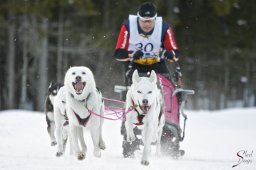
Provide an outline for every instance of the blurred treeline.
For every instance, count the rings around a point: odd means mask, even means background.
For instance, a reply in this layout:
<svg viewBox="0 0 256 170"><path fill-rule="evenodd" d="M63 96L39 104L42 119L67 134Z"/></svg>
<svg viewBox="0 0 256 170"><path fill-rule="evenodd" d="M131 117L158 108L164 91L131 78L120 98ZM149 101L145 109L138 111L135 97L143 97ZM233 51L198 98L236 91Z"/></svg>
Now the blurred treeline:
<svg viewBox="0 0 256 170"><path fill-rule="evenodd" d="M65 72L70 66L81 65L90 67L94 72L98 88L102 89L104 96L118 98L113 89L115 84L123 85L123 64L118 62L113 58L117 37L123 20L128 18L128 14L136 14L139 5L145 1L139 0L11 0L1 0L0 9L0 109L22 109L43 110L44 102L50 80L62 82ZM176 40L183 55L180 60L183 76L184 87L195 90L197 94L190 98L188 107L192 109L220 109L230 107L246 107L256 105L255 95L256 91L256 33L256 0L154 0L159 13L174 29ZM170 68L174 68L170 62Z"/></svg>

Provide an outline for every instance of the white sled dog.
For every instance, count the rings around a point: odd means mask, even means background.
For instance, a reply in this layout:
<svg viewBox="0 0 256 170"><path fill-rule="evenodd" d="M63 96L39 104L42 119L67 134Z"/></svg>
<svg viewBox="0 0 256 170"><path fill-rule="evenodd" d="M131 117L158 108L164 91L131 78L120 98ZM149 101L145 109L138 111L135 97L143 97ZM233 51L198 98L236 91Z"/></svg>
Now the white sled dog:
<svg viewBox="0 0 256 170"><path fill-rule="evenodd" d="M75 67L71 67L66 73L64 81L64 86L66 90L66 110L69 121L70 135L70 139L72 143L72 151L77 157L80 160L84 159L87 151L87 147L84 140L83 131L83 127L88 127L90 130L94 148L93 152L95 157L101 157L101 149L105 149L105 144L102 138L102 130L103 118L94 115L89 111L99 114L103 116L104 112L104 106L102 96L100 92L96 87L96 85L93 74L89 68L81 66L77 66ZM80 143L81 149L79 146Z"/></svg>
<svg viewBox="0 0 256 170"><path fill-rule="evenodd" d="M69 132L68 127L68 119L66 113L66 91L65 87L61 87L54 101L54 118L56 127L55 130L55 134L57 141L58 150L56 154L57 157L62 156L65 150Z"/></svg>
<svg viewBox="0 0 256 170"><path fill-rule="evenodd" d="M162 131L164 125L163 104L163 97L160 90L157 86L157 77L155 72L151 71L150 77L139 77L138 71L135 70L132 77L132 81L133 83L127 93L126 98L126 112L129 108L133 108L131 112L126 115L126 119L125 126L127 133L127 141L131 142L135 140L135 135L132 129L137 125L142 128L142 140L144 144L144 147L142 155L141 164L145 165L149 165L149 157L151 150L151 143L156 142L156 153L159 154L160 152L160 143ZM139 119L142 122L138 122Z"/></svg>

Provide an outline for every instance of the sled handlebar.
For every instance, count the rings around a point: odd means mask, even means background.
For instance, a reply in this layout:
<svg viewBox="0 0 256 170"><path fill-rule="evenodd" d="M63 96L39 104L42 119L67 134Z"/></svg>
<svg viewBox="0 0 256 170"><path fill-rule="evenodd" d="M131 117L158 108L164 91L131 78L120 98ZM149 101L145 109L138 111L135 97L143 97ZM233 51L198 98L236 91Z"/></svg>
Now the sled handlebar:
<svg viewBox="0 0 256 170"><path fill-rule="evenodd" d="M179 63L176 61L174 61L175 66L176 68L176 72L177 72L179 77L182 77L181 69Z"/></svg>

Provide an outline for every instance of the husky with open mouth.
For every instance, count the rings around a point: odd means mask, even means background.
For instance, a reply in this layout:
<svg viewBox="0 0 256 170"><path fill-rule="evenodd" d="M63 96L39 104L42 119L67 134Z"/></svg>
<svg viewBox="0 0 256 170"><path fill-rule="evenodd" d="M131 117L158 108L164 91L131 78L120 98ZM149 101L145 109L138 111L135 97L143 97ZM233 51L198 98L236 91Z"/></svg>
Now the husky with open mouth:
<svg viewBox="0 0 256 170"><path fill-rule="evenodd" d="M94 150L93 152L95 157L101 157L101 149L105 149L105 144L102 138L102 130L103 118L94 115L92 112L96 113L103 116L104 112L104 105L101 92L97 89L94 77L92 72L89 68L81 66L77 66L75 67L71 67L66 73L64 81L64 86L66 90L66 108L67 116L69 120L70 136L72 144L72 150L79 160L81 160L85 158L87 150L87 147L84 140L83 131L84 126L90 129L92 139L94 146Z"/></svg>
<svg viewBox="0 0 256 170"><path fill-rule="evenodd" d="M126 111L132 108L132 111L127 114L126 117L125 127L127 132L127 141L131 142L135 141L136 137L133 130L136 125L142 130L142 139L144 146L141 162L141 164L145 165L149 165L149 158L151 147L151 143L156 143L156 150L158 155L160 152L160 142L163 128L164 124L164 118L163 114L164 112L163 99L161 91L157 85L157 77L155 72L151 70L151 75L148 77L139 77L137 70L135 70L132 77L132 84L126 95Z"/></svg>

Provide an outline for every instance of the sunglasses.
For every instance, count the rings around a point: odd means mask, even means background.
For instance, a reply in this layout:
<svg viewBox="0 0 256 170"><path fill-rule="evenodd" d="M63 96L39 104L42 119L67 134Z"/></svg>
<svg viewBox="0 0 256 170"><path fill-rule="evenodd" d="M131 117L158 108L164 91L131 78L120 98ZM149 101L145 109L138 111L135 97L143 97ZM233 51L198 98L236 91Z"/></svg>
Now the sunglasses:
<svg viewBox="0 0 256 170"><path fill-rule="evenodd" d="M154 15L156 16L150 17L144 17L140 16L139 12L138 11L137 15L141 21L152 21L156 20L157 16L157 14Z"/></svg>

